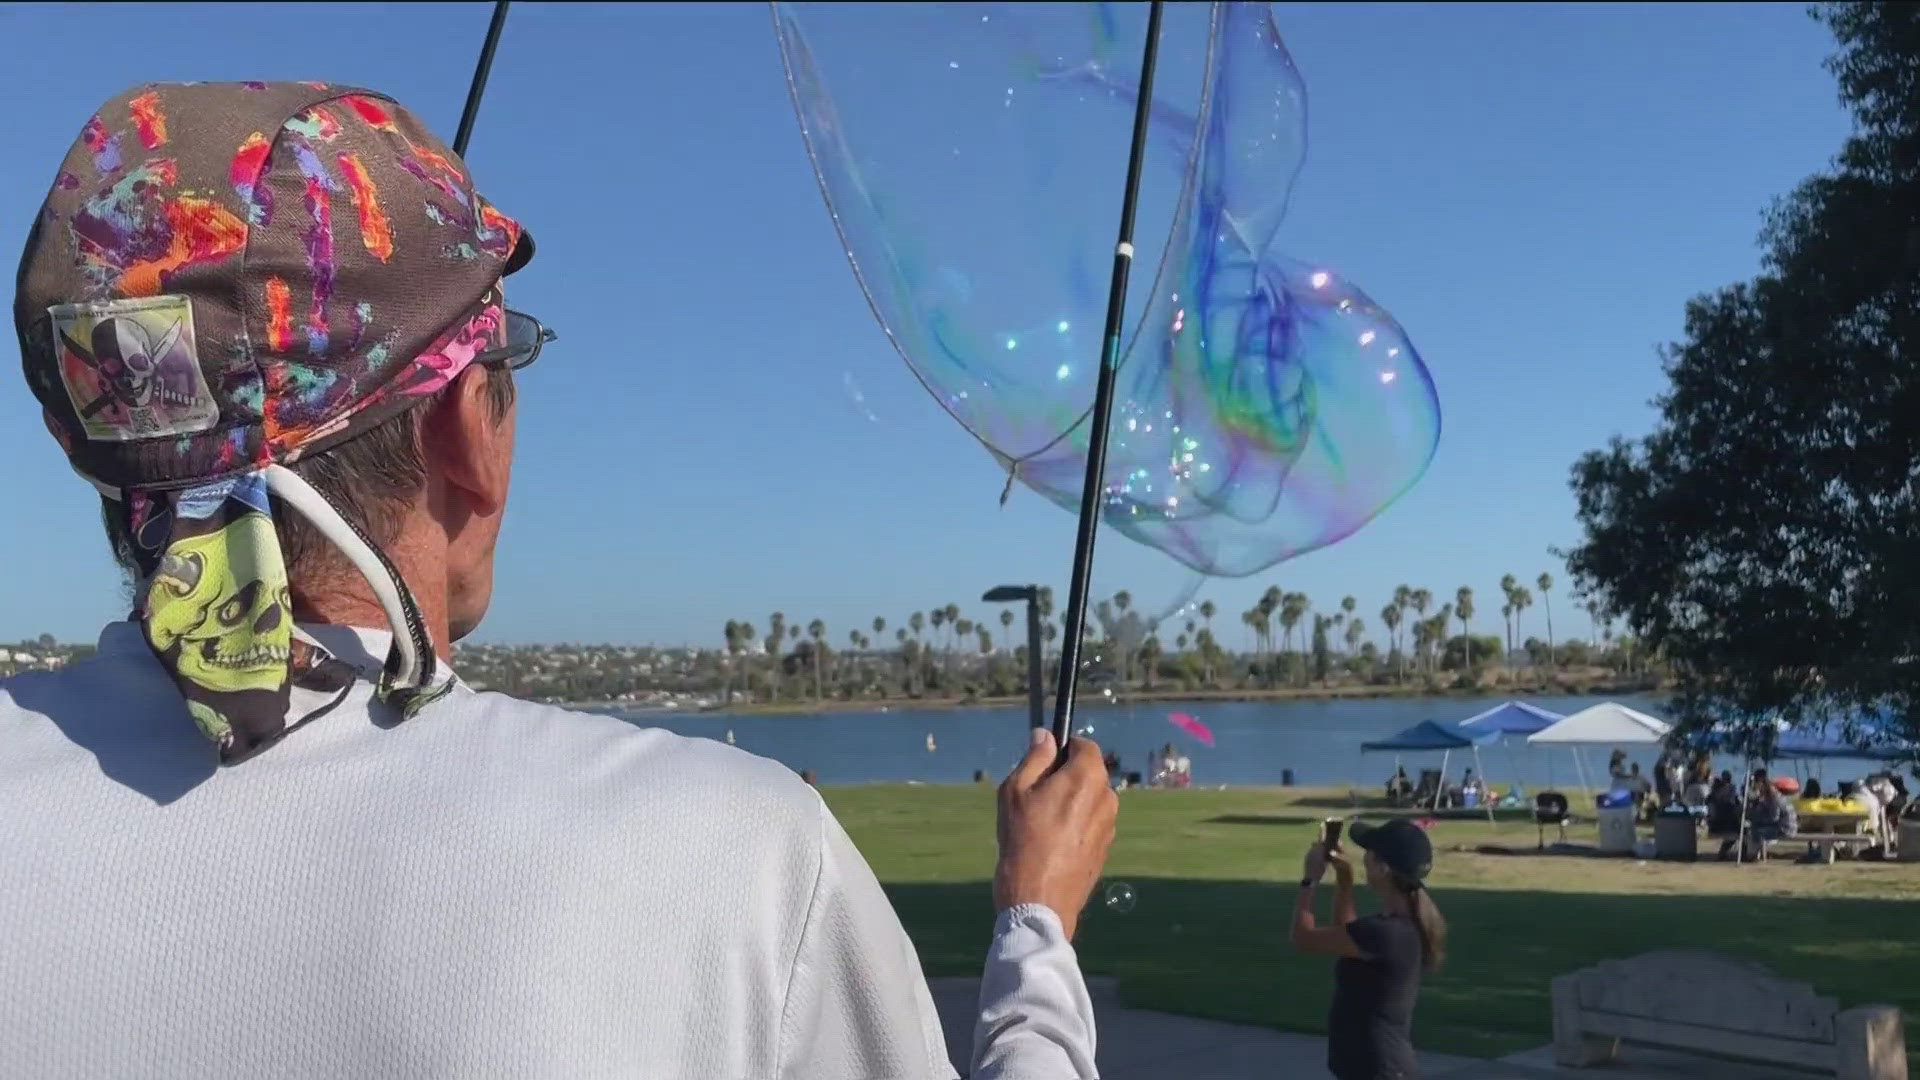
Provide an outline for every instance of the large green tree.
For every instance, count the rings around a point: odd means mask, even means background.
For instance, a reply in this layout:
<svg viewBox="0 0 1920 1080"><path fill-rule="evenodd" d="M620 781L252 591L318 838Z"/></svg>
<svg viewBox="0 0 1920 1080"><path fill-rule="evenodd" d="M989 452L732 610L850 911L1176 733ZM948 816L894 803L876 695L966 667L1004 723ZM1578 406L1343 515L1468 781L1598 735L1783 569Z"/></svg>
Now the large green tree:
<svg viewBox="0 0 1920 1080"><path fill-rule="evenodd" d="M1828 171L1808 179L1769 212L1761 237L1764 255L1761 275L1694 299L1686 308L1684 338L1662 352L1670 387L1658 400L1659 423L1643 440L1619 440L1578 460L1571 477L1585 539L1568 554L1573 575L1643 646L1673 663L1682 680L1673 711L1689 729L1728 720L1758 734L1765 716L1886 709L1920 735L1920 310L1920 4L1843 2L1815 9L1839 43L1829 63L1855 128Z"/></svg>

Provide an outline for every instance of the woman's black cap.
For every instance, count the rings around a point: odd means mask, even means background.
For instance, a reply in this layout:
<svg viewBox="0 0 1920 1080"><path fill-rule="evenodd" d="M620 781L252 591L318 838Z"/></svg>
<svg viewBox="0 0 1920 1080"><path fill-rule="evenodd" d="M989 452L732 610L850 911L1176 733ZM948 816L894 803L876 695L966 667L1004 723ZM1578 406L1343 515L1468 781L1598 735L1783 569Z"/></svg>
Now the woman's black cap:
<svg viewBox="0 0 1920 1080"><path fill-rule="evenodd" d="M1357 821L1350 828L1349 834L1355 844L1377 856L1394 873L1416 881L1424 880L1431 868L1433 856L1432 845L1424 830L1406 818L1395 818L1377 826Z"/></svg>

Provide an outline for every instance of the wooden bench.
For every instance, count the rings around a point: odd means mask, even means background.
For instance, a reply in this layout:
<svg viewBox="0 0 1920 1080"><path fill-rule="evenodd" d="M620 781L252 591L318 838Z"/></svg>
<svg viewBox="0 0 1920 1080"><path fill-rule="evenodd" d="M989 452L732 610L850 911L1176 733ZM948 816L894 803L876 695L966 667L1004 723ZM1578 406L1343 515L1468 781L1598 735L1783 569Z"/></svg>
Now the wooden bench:
<svg viewBox="0 0 1920 1080"><path fill-rule="evenodd" d="M1809 985L1781 980L1762 966L1708 953L1660 952L1620 961L1611 961L1555 978L1552 984L1554 1051L1558 1064L1579 1069L1612 1061L1622 1042L1790 1067L1844 1080L1908 1080L1902 1015L1890 1005L1841 1010L1833 999L1817 996Z"/></svg>

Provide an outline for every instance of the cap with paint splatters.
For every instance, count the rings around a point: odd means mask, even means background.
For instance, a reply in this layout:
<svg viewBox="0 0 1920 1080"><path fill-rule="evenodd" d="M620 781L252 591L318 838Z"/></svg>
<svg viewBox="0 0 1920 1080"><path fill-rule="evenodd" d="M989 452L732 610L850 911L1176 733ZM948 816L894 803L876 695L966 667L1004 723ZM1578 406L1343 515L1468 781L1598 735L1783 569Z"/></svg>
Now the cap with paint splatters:
<svg viewBox="0 0 1920 1080"><path fill-rule="evenodd" d="M435 679L434 658L411 597L382 554L284 465L365 432L442 388L477 358L509 344L499 282L532 256L531 239L474 191L465 164L404 107L377 92L317 83L200 83L146 85L111 99L87 122L63 162L34 224L20 267L14 313L27 380L75 469L122 507L147 584L140 619L203 729L220 744L223 760L238 760L286 733L289 687L340 683L323 650L292 627L283 561L271 522L273 494L308 518L366 575L396 631L381 690L414 696Z"/></svg>
<svg viewBox="0 0 1920 1080"><path fill-rule="evenodd" d="M474 192L464 164L403 107L379 93L313 82L148 85L114 98L88 121L65 158L33 229L21 266L15 313L27 379L77 470L104 488L177 488L313 452L398 412L409 396L440 387L496 282L528 260L532 246L519 226Z"/></svg>

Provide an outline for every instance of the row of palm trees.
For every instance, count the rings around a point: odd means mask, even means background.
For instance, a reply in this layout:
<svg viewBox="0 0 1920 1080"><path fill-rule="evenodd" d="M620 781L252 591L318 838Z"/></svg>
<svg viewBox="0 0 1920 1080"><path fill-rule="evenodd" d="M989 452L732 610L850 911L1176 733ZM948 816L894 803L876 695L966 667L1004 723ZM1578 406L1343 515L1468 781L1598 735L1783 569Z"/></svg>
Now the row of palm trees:
<svg viewBox="0 0 1920 1080"><path fill-rule="evenodd" d="M1381 667L1397 682L1459 668L1467 671L1525 650L1534 663L1557 668L1564 658L1553 634L1552 575L1542 572L1529 588L1510 573L1500 580L1504 638L1475 637L1476 597L1471 586L1459 586L1451 600L1436 607L1432 590L1398 584L1378 615L1387 637L1385 651L1367 638L1369 629L1353 596L1343 596L1334 609L1320 613L1306 594L1270 587L1239 617L1250 638L1244 675L1257 684L1326 682L1334 668ZM911 613L899 624L877 615L869 626L848 631L843 652L830 647L825 622L814 618L803 628L776 610L767 620L765 634L750 621L728 620L724 627L726 658L723 688L728 697L756 682L769 698L812 696L824 700L831 680L835 693L846 695L865 685L891 684L910 697L959 691L964 677L969 689L999 689L1023 668L1025 646L1013 644L1016 615L1011 606L997 612L1004 644L998 645L989 627L951 603ZM1200 685L1211 688L1236 659L1214 636L1215 604L1209 600L1192 607L1177 625L1153 624L1135 610L1130 593L1124 590L1093 604L1087 624L1088 655L1099 657L1121 684L1152 687L1167 658L1160 634L1173 633L1173 652ZM1052 589L1040 590L1043 656L1052 661L1058 636ZM1536 599L1545 611L1546 642L1524 637L1523 618ZM1593 621L1595 636L1612 642L1612 620L1600 606L1576 596Z"/></svg>

